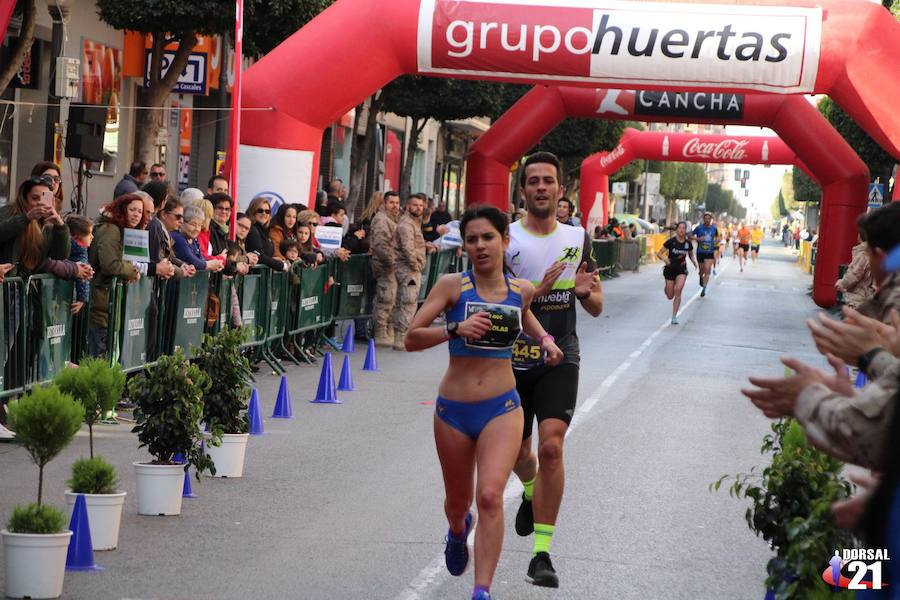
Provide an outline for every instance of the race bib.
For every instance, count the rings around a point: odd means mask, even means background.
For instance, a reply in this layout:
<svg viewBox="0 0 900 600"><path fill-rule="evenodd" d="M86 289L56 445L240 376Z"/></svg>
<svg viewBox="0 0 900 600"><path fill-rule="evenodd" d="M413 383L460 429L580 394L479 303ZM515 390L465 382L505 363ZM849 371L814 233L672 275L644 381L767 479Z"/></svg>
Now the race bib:
<svg viewBox="0 0 900 600"><path fill-rule="evenodd" d="M489 314L491 321L491 328L480 340L464 339L467 347L493 350L506 349L513 347L521 329L521 308L514 306L482 302L467 302L465 313L467 319L476 313L485 312Z"/></svg>
<svg viewBox="0 0 900 600"><path fill-rule="evenodd" d="M525 335L523 335L518 338L513 346L512 355L512 360L513 368L522 370L529 369L542 365L544 361L544 354L540 346L539 342Z"/></svg>

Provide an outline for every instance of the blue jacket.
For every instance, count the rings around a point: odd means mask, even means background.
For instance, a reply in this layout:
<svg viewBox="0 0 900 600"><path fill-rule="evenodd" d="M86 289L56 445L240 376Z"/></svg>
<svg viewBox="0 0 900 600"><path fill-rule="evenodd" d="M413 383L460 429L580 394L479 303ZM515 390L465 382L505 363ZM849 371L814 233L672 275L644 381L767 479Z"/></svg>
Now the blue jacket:
<svg viewBox="0 0 900 600"><path fill-rule="evenodd" d="M176 257L185 263L193 265L198 271L207 269L206 261L203 257L200 250L199 244L196 239L190 241L189 243L180 231L174 231L170 233L174 246L173 250Z"/></svg>
<svg viewBox="0 0 900 600"><path fill-rule="evenodd" d="M70 242L70 248L69 259L75 262L89 264L88 249L82 246L73 239ZM90 298L90 282L78 279L75 283L76 297L78 301L87 303Z"/></svg>

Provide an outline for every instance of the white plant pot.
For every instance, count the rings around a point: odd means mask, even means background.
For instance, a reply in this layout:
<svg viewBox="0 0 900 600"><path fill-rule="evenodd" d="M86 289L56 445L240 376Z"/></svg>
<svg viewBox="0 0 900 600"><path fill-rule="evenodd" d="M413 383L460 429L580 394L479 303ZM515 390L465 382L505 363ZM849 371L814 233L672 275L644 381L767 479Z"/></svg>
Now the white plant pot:
<svg viewBox="0 0 900 600"><path fill-rule="evenodd" d="M138 503L138 514L154 516L173 515L181 515L183 485L185 476L184 465L179 464L171 465L157 465L140 462L134 462L137 483L136 488Z"/></svg>
<svg viewBox="0 0 900 600"><path fill-rule="evenodd" d="M216 477L238 478L242 477L247 443L249 438L249 434L223 434L221 446L217 447L211 445L208 441L205 445L205 451L213 460L216 470ZM205 474L209 475L208 469Z"/></svg>
<svg viewBox="0 0 900 600"><path fill-rule="evenodd" d="M108 550L114 550L117 546L123 505L127 492L121 491L110 494L82 494L85 498L92 543L93 551ZM67 490L65 494L70 518L78 494Z"/></svg>
<svg viewBox="0 0 900 600"><path fill-rule="evenodd" d="M56 534L36 534L14 533L4 530L0 531L3 540L5 560L5 593L7 597L41 599L58 598L62 592L68 546L72 534L69 530Z"/></svg>

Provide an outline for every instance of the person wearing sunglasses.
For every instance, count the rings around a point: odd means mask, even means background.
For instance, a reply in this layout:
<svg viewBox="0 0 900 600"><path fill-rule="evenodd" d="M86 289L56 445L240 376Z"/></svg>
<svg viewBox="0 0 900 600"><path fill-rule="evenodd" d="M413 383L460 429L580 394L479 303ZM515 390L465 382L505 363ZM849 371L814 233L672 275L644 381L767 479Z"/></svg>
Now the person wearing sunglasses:
<svg viewBox="0 0 900 600"><path fill-rule="evenodd" d="M196 272L195 266L182 262L174 253L174 243L171 237L171 233L179 230L183 222L184 206L176 196L168 195L160 205L155 215L148 226L149 234L149 249L152 262L167 260L175 267L174 278L192 277Z"/></svg>
<svg viewBox="0 0 900 600"><path fill-rule="evenodd" d="M149 176L151 181L166 182L166 171L165 166L159 163L155 163L150 167Z"/></svg>
<svg viewBox="0 0 900 600"><path fill-rule="evenodd" d="M48 161L43 161L36 164L31 171L31 177L43 177L47 179L49 183L50 190L54 195L54 207L57 213L62 214L63 208L63 193L61 173L60 167L55 163Z"/></svg>
<svg viewBox="0 0 900 600"><path fill-rule="evenodd" d="M275 257L274 245L268 234L268 227L272 216L271 205L265 197L259 196L251 200L246 213L252 221L252 225L247 235L246 244L246 252L257 252L259 256L259 262L277 271L289 271L290 263Z"/></svg>

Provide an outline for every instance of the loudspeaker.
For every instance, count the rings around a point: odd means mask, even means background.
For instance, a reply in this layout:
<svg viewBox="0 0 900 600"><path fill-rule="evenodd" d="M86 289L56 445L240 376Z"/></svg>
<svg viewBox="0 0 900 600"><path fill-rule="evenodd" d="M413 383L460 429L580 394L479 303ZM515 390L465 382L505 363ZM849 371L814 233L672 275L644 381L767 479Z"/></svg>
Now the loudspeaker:
<svg viewBox="0 0 900 600"><path fill-rule="evenodd" d="M103 160L103 145L108 107L104 106L72 105L69 110L65 149L65 155L70 158L78 158L98 162Z"/></svg>

